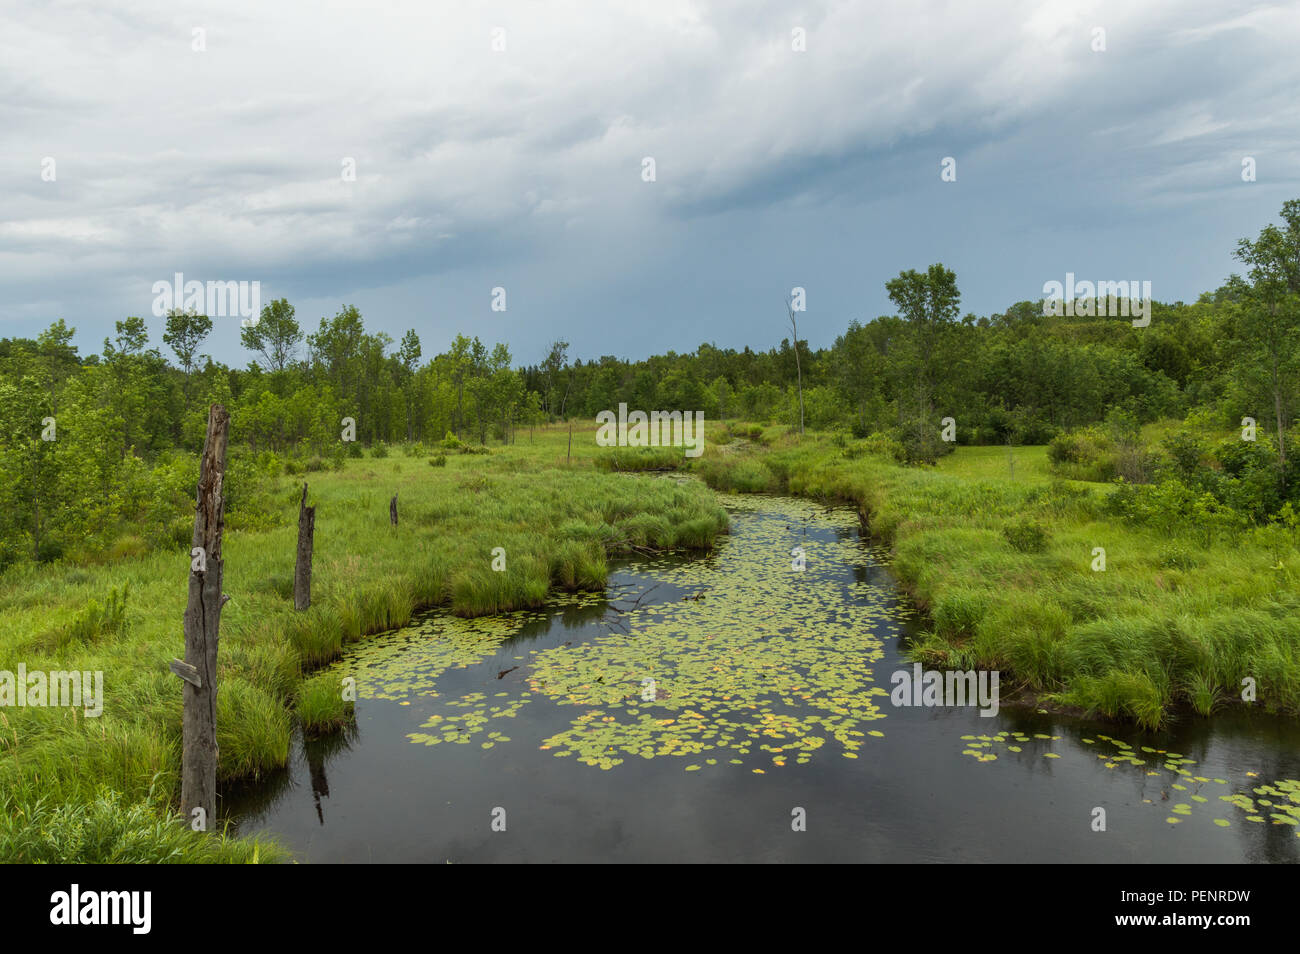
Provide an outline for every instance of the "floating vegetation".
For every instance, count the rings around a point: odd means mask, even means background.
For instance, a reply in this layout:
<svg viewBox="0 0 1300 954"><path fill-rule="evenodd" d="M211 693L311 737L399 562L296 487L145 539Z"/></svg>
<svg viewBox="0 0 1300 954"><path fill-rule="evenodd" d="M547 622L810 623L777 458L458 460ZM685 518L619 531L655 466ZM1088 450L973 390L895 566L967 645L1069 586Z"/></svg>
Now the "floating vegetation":
<svg viewBox="0 0 1300 954"><path fill-rule="evenodd" d="M581 593L553 603L546 611L517 611L505 614L467 619L442 613L433 614L416 626L375 638L356 648L331 668L340 677L356 677L358 698L408 702L416 696L438 697L434 687L438 679L447 671L479 664L527 626L543 620L559 611L597 614L607 601L602 594Z"/></svg>
<svg viewBox="0 0 1300 954"><path fill-rule="evenodd" d="M608 768L632 757L696 756L708 753L763 757L770 768L805 763L833 742L843 756L855 759L866 738L884 736L863 727L886 716L877 701L888 693L874 682L872 664L884 656L879 632L898 632L895 598L891 591L859 582L845 584L818 566L834 569L863 557L856 540L858 518L851 511L827 511L798 500L766 500L767 516L747 527L744 544L721 547L704 598L656 606L637 612L628 632L538 653L529 680L531 692L586 709L567 729L544 740L557 756L573 755L582 763ZM658 576L685 589L699 584L699 567L686 564L659 570ZM804 552L805 570L793 571L790 553L796 545ZM827 528L839 531L833 540L823 539Z"/></svg>
<svg viewBox="0 0 1300 954"><path fill-rule="evenodd" d="M744 540L727 539L708 563L653 560L631 566L688 597L619 609L620 626L587 642L520 653L528 686L527 692L471 693L443 701L434 687L445 672L483 662L538 613L518 613L469 619L435 615L417 629L370 642L339 665L357 678L358 696L404 702L421 695L439 709L407 737L422 745L476 742L485 749L510 740L495 729L529 703L542 700L579 710L566 729L538 741L538 748L606 771L631 759L682 758L686 772L750 763L753 773L805 764L829 746L846 758L856 758L864 743L885 733L867 726L887 715L880 706L888 691L876 684L872 666L883 657L883 639L901 634L906 610L891 587L842 578L843 565L864 563L857 513L786 498L766 498L757 517L746 519ZM572 608L600 613L611 599L601 594L576 597ZM755 510L753 500L729 499L738 513ZM801 550L805 569L795 570L791 550Z"/></svg>
<svg viewBox="0 0 1300 954"><path fill-rule="evenodd" d="M1248 821L1260 824L1269 823L1300 828L1300 780L1280 780L1264 785L1253 785L1250 794L1238 792L1218 796L1219 800L1240 809ZM1206 785L1227 786L1227 779L1196 775L1187 767L1197 763L1181 754L1141 745L1140 751L1149 756L1168 773L1168 785L1162 791L1161 802L1168 800L1171 792L1187 793L1191 803L1209 804L1210 799L1199 791ZM1030 741L1059 741L1061 737L1035 733L1032 737L1017 731L1003 731L994 736L960 736L966 747L960 752L981 762L996 761L996 755L989 749L1004 744L1008 752L1021 753ZM1124 741L1099 734L1096 739L1080 738L1085 744L1103 746L1108 742L1115 750L1094 753L1108 770L1124 764L1143 768L1145 777L1160 776L1162 772L1146 769L1148 761L1135 755L1133 746ZM1194 805L1187 802L1174 802L1166 821L1173 825L1192 815ZM1229 819L1213 818L1213 824L1221 828L1232 827ZM1043 752L1045 758L1062 758L1058 752ZM1143 798L1142 803L1155 805L1156 799ZM1245 772L1248 778L1258 778L1258 772Z"/></svg>

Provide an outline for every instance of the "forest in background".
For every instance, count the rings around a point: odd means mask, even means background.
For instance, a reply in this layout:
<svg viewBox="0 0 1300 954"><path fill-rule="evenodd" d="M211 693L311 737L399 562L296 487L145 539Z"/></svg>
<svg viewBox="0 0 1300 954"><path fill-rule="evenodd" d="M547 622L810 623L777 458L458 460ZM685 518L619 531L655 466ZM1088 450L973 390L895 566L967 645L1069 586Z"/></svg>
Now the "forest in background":
<svg viewBox="0 0 1300 954"><path fill-rule="evenodd" d="M252 360L243 370L215 362L201 351L211 336L234 329L202 315L173 311L159 342L151 341L143 318L124 318L98 354L80 355L62 318L35 339L0 338L0 569L21 560L95 562L166 546L189 546L196 461L211 403L226 404L233 419L228 508L232 528L265 526L283 519L259 494L283 475L340 466L345 456L384 455L397 443L417 457L427 449L464 450L517 440L521 429L554 420L593 421L599 411L618 408L703 411L707 418L784 424L874 441L903 463L931 463L954 446L941 439L942 418L953 418L957 444L1046 444L1060 476L1125 483L1119 506L1133 517L1195 516L1229 525L1279 523L1294 529L1300 494L1289 447L1300 389L1300 199L1284 203L1280 220L1236 247L1243 271L1193 303L1153 303L1146 328L1116 315L1116 301L1078 302L1073 315L1046 316L1043 302L1021 301L992 316L961 315L956 275L941 265L902 273L886 285L898 314L850 324L831 346L814 350L788 335L766 350L700 347L632 361L609 355L581 358L566 341L555 341L541 363L519 365L507 346L461 335L431 358L415 329L398 341L367 329L360 311L348 305L310 332L283 298L266 305L257 324L239 331ZM1179 421L1156 447L1142 443L1142 424ZM1244 417L1258 422L1255 440L1242 440ZM355 421L355 442L341 440L344 417ZM770 324L776 340L787 316L776 314Z"/></svg>

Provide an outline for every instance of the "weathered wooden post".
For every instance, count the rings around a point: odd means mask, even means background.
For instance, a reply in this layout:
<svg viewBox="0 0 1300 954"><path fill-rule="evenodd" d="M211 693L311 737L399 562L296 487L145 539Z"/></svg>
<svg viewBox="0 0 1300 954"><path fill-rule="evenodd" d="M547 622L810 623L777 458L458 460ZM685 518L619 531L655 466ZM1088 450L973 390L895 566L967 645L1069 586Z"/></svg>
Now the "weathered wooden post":
<svg viewBox="0 0 1300 954"><path fill-rule="evenodd" d="M227 597L222 593L223 561L221 550L224 519L223 479L226 463L229 414L221 404L211 406L197 492L195 525L193 534L187 608L184 615L185 661L174 660L171 669L184 680L183 750L181 808L195 830L207 830L214 819L218 749L216 738L217 666L220 614Z"/></svg>
<svg viewBox="0 0 1300 954"><path fill-rule="evenodd" d="M390 519L393 526L397 526L398 522L397 499L397 494L395 493L390 502Z"/></svg>
<svg viewBox="0 0 1300 954"><path fill-rule="evenodd" d="M315 506L306 507L308 485L304 483L300 507L294 582L294 600L295 610L302 611L309 608L311 600L311 583Z"/></svg>

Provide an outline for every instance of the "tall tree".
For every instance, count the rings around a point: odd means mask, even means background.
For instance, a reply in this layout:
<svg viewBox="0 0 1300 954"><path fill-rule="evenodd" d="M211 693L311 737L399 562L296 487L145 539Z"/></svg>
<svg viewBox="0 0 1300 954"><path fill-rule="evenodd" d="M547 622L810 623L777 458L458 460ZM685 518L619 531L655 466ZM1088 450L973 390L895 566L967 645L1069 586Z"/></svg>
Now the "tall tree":
<svg viewBox="0 0 1300 954"><path fill-rule="evenodd" d="M450 366L450 378L456 394L456 401L454 419L454 430L458 440L461 436L464 417L464 395L466 379L471 375L473 363L471 352L471 340L461 334L456 334L446 360Z"/></svg>
<svg viewBox="0 0 1300 954"><path fill-rule="evenodd" d="M57 319L50 327L40 334L37 341L39 350L45 361L49 393L52 409L57 412L59 395L65 382L76 370L80 363L76 353L77 349L70 343L77 330L67 326L63 319Z"/></svg>
<svg viewBox="0 0 1300 954"><path fill-rule="evenodd" d="M1274 415L1278 449L1279 480L1285 488L1287 477L1286 432L1294 414L1297 398L1297 381L1300 377L1300 256L1300 199L1284 202L1282 214L1284 229L1271 224L1263 229L1255 241L1241 239L1234 256L1248 266L1249 286L1239 285L1244 304L1241 328L1246 353L1262 378Z"/></svg>
<svg viewBox="0 0 1300 954"><path fill-rule="evenodd" d="M542 368L545 378L545 404L549 418L554 419L555 413L555 396L558 389L560 372L564 370L567 365L567 351L569 346L568 342L561 340L556 340L551 345L547 356L543 363ZM567 400L567 386L564 399ZM560 409L563 414L563 401Z"/></svg>
<svg viewBox="0 0 1300 954"><path fill-rule="evenodd" d="M245 348L260 353L269 370L282 371L294 358L303 336L295 315L295 309L282 297L263 307L259 320L255 325L244 326L241 330L241 342Z"/></svg>
<svg viewBox="0 0 1300 954"><path fill-rule="evenodd" d="M414 329L410 329L404 335L397 353L399 364L403 371L402 381L406 404L406 428L408 441L413 440L414 409L415 395L415 375L421 354L420 340Z"/></svg>
<svg viewBox="0 0 1300 954"><path fill-rule="evenodd" d="M912 269L901 272L898 277L886 283L886 290L907 324L915 407L913 437L923 458L931 457L936 443L932 438L933 428L933 408L939 368L944 366L943 346L959 312L960 294L957 287L955 273L936 262L923 275Z"/></svg>
<svg viewBox="0 0 1300 954"><path fill-rule="evenodd" d="M175 353L185 375L184 396L186 410L189 405L191 378L192 371L199 346L212 330L212 322L210 318L191 311L187 312L180 309L172 309L167 316L163 340Z"/></svg>
<svg viewBox="0 0 1300 954"><path fill-rule="evenodd" d="M124 320L115 322L116 338L116 350L105 340L105 354L116 352L129 356L141 353L148 340L148 335L145 323L141 317L130 316Z"/></svg>

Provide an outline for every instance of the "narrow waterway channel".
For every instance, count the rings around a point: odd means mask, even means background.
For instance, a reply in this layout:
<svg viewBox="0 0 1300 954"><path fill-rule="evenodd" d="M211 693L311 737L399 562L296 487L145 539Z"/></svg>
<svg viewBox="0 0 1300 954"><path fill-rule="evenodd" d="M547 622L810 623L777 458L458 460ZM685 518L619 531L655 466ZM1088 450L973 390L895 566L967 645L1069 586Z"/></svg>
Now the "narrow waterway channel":
<svg viewBox="0 0 1300 954"><path fill-rule="evenodd" d="M439 612L357 646L331 670L357 680L357 725L323 741L295 738L290 768L223 800L241 833L267 831L308 862L675 861L1296 862L1300 856L1300 728L1283 720L1245 714L1185 720L1160 735L1004 705L993 718L972 707L899 707L890 703L891 674L913 666L902 654L912 615L888 570L886 553L863 537L855 512L784 497L723 497L732 515L732 531L708 558L630 561L611 573L607 591L538 612L467 621Z"/></svg>

